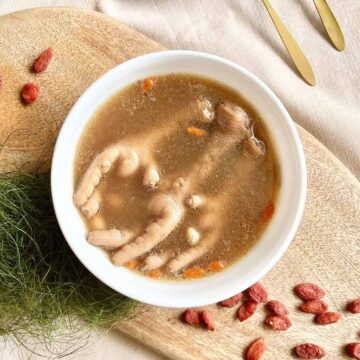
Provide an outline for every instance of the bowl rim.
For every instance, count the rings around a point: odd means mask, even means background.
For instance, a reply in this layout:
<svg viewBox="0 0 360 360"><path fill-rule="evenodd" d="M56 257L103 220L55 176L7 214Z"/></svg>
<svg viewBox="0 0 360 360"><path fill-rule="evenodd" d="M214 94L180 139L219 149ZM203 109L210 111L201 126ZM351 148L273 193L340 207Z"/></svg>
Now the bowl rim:
<svg viewBox="0 0 360 360"><path fill-rule="evenodd" d="M61 157L61 149L66 141L64 134L67 128L71 126L70 121L79 106L93 89L100 83L124 66L129 66L130 63L137 63L161 57L165 59L174 56L184 56L200 58L220 63L241 73L254 82L269 96L283 116L294 146L294 150L299 164L300 180L299 178L300 187L298 195L298 204L295 216L291 220L291 224L286 237L273 256L247 283L244 283L244 289L250 286L261 279L267 272L271 270L284 253L292 241L301 220L304 209L306 197L307 185L306 165L304 151L296 128L294 123L282 102L268 86L256 76L242 66L221 57L203 52L187 50L166 50L143 55L129 60L116 66L108 71L96 80L85 90L72 107L67 116L61 128L55 145L52 159L51 174L51 193L55 214L61 230L68 244L78 259L92 274L114 290L136 300L153 305L168 307L187 307L204 306L234 295L238 290L227 291L216 296L214 295L207 300L199 299L195 299L190 302L179 301L175 304L167 299L158 299L155 301L148 297L141 295L137 292L132 291L132 289L116 286L110 281L97 273L96 268L76 250L75 246L66 234L67 230L64 226L62 219L63 212L59 206L57 199L57 182L55 178L55 171L59 157ZM189 281L178 281L179 284L189 283ZM91 116L86 119L86 125L91 117ZM212 274L208 279L217 276ZM179 71L179 73L183 73L187 71ZM227 85L226 80L222 84ZM107 98L113 94L109 94Z"/></svg>

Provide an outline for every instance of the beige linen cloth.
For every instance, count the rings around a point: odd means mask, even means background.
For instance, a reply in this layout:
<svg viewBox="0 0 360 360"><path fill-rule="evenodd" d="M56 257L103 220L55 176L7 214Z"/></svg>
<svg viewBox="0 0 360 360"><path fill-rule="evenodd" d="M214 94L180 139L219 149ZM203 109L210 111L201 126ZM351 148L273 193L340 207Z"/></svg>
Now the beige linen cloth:
<svg viewBox="0 0 360 360"><path fill-rule="evenodd" d="M346 50L339 54L330 43L315 9L312 0L271 0L274 6L289 28L310 60L318 81L317 87L310 87L298 76L264 7L261 0L61 0L0 0L0 15L29 7L64 5L92 8L114 17L140 31L171 49L188 49L204 51L225 57L247 68L271 87L283 102L294 120L310 132L334 153L353 173L356 177L360 179L360 0L328 0L343 29L346 40ZM87 359L156 359L155 355L141 351L133 352L134 344L128 345L122 340L106 337L97 346Z"/></svg>

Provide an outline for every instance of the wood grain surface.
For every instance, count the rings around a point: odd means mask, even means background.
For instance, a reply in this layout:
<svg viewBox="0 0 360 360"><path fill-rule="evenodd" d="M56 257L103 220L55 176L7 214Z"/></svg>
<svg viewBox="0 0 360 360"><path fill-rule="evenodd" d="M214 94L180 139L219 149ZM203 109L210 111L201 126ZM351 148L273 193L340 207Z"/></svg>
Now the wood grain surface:
<svg viewBox="0 0 360 360"><path fill-rule="evenodd" d="M116 65L139 55L164 49L160 45L111 18L96 12L70 8L41 8L9 14L0 18L0 73L5 78L0 98L0 171L29 170L49 168L53 147L59 130L67 114L82 92L101 75ZM53 48L53 60L46 72L39 74L31 73L31 65L40 52L50 46ZM25 82L34 82L40 86L40 98L30 106L23 105L20 100L20 91Z"/></svg>
<svg viewBox="0 0 360 360"><path fill-rule="evenodd" d="M353 315L344 311L347 300L360 296L360 184L352 175L332 154L307 132L298 127L305 150L308 170L308 193L305 214L295 239L286 253L274 268L263 280L272 298L282 300L289 309L293 325L287 332L276 332L263 327L265 309L261 306L253 317L241 324L235 317L236 309L223 309L213 305L208 308L217 323L217 331L211 332L183 325L178 319L181 311L154 307L144 305L138 317L119 324L118 329L171 358L185 360L224 360L241 359L248 344L257 337L265 336L268 349L263 359L292 359L291 347L303 342L314 342L324 347L327 352L326 359L346 359L344 345L349 342L360 341L360 315ZM4 87L0 95L0 171L48 169L54 142L63 121L74 102L93 81L113 66L135 56L164 49L162 46L110 18L94 12L67 8L44 8L15 13L0 18L0 72L4 77ZM304 281L316 282L326 290L326 300L332 310L342 312L342 318L339 323L321 327L313 323L311 315L301 313L296 309L300 302L291 291L295 284ZM44 74L32 74L29 69L34 58L49 45L54 49L54 60ZM41 95L38 101L30 106L24 106L19 99L19 93L23 84L30 81L39 84L41 88Z"/></svg>

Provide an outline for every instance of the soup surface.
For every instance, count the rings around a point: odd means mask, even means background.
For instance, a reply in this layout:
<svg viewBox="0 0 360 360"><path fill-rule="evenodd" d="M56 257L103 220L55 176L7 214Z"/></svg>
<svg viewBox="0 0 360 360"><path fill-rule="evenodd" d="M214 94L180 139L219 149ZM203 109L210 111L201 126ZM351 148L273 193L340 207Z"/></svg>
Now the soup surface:
<svg viewBox="0 0 360 360"><path fill-rule="evenodd" d="M276 198L280 183L278 164L272 141L259 115L239 94L224 86L211 80L187 74L170 74L137 82L115 94L100 107L92 117L81 137L75 160L75 188L74 203L78 206L88 230L88 242L106 249L114 265L124 265L145 275L158 278L191 278L204 276L222 270L244 256L259 239L267 226L276 207Z"/></svg>

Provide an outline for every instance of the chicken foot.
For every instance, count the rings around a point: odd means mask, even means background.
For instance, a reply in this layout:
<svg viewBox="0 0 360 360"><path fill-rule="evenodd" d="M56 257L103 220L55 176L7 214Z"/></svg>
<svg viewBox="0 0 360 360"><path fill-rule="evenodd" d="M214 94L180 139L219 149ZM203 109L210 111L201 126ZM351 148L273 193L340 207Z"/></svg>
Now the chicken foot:
<svg viewBox="0 0 360 360"><path fill-rule="evenodd" d="M187 203L189 207L197 208L200 204L196 196L191 198L188 194L190 187L203 182L212 170L215 160L219 161L229 151L230 147L242 140L247 136L250 137L250 120L246 113L240 108L231 108L230 111L236 111L236 119L232 118L226 111L227 104L222 104L219 109L217 121L219 126L215 128L209 140L206 151L199 161L189 172L187 179L180 178L174 183L170 192L157 195L150 204L149 211L156 209L156 213L160 216L146 228L144 233L132 242L119 249L113 256L112 260L115 265L122 265L134 258L143 255L157 245L167 237L181 221L184 215L184 209L183 204ZM203 241L183 255L180 264L186 259L185 264L203 255L212 245L217 237L214 228ZM174 269L178 266L173 265Z"/></svg>
<svg viewBox="0 0 360 360"><path fill-rule="evenodd" d="M173 193L169 193L167 194L163 193L155 196L150 203L148 209L150 214L154 216L155 220L150 223L145 229L144 233L139 236L132 242L124 246L112 255L112 262L118 266L123 265L130 260L139 256L149 251L167 237L181 221L185 212L182 207L180 207Z"/></svg>
<svg viewBox="0 0 360 360"><path fill-rule="evenodd" d="M204 255L214 246L221 236L223 230L219 224L223 223L218 219L225 219L227 209L226 205L236 194L233 189L237 189L236 184L237 181L246 181L246 178L250 176L254 170L254 168L251 163L254 160L246 159L234 169L234 176L224 184L224 188L229 189L226 193L209 200L203 216L199 219L200 230L204 235L202 239L195 246L191 246L170 260L166 267L169 272L175 273L197 260ZM258 155L257 160L261 159Z"/></svg>
<svg viewBox="0 0 360 360"><path fill-rule="evenodd" d="M214 117L214 112L212 106L208 100L204 99L199 99L173 116L173 120L171 124L164 122L164 125L155 129L152 134L140 135L130 145L122 141L108 147L101 153L96 156L86 171L74 195L74 202L75 206L79 207L87 218L90 218L97 213L100 207L100 197L94 193L95 189L101 181L102 176L109 172L116 161L120 163L118 171L120 176L125 177L132 175L142 167L143 173L143 185L149 189L155 189L160 180L160 176L157 168L153 160L150 156L157 144L164 136L168 136L177 131L179 124L183 123L188 119L196 119L201 122L206 123L210 123Z"/></svg>

